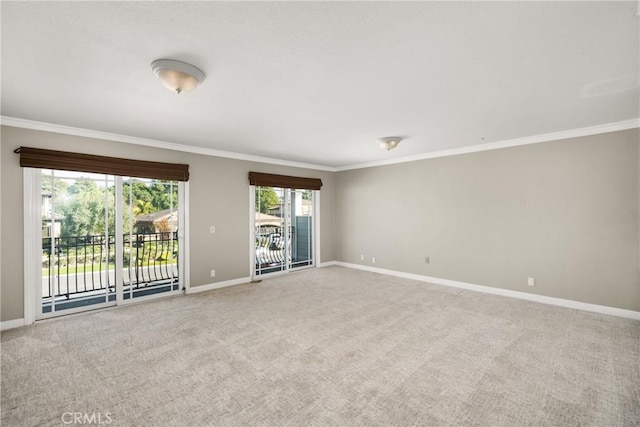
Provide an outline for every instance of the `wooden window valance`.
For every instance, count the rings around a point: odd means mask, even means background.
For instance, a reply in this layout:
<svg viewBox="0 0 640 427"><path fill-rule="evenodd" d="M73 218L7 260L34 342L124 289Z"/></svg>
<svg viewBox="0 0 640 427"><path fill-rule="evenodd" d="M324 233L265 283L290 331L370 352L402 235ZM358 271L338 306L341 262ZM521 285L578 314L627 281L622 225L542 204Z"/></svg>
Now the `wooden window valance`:
<svg viewBox="0 0 640 427"><path fill-rule="evenodd" d="M95 173L165 180L189 181L189 165L136 160L51 150L26 147L20 147L14 151L20 154L20 167L26 167Z"/></svg>
<svg viewBox="0 0 640 427"><path fill-rule="evenodd" d="M288 176L253 172L249 172L249 179L250 185L276 187L297 189L320 190L322 186L322 182L321 179L315 178L309 178Z"/></svg>

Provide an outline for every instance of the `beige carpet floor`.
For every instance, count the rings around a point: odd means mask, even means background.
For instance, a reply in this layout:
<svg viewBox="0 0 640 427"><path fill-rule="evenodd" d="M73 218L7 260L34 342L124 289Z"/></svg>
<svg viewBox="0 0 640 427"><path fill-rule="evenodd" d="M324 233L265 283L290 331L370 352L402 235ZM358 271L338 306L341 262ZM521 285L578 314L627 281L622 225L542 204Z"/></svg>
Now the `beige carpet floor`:
<svg viewBox="0 0 640 427"><path fill-rule="evenodd" d="M631 426L640 426L640 322L439 286L339 267L331 267L300 272L262 282L64 318L4 332L1 338L1 426L63 425L74 412L115 425L163 426L238 425L258 426L305 425Z"/></svg>

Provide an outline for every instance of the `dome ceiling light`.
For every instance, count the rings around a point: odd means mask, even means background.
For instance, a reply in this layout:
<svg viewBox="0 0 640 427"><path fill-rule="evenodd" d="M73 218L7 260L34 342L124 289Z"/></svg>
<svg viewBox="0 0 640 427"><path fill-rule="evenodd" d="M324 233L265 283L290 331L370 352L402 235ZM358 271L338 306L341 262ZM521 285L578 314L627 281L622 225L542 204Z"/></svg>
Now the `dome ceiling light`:
<svg viewBox="0 0 640 427"><path fill-rule="evenodd" d="M159 59L151 62L151 67L154 73L161 81L166 88L179 94L183 92L192 91L205 80L205 73L198 68L185 62L169 59Z"/></svg>
<svg viewBox="0 0 640 427"><path fill-rule="evenodd" d="M384 149L388 151L389 151L397 147L403 138L398 136L393 136L391 137L387 137L379 138L378 141L380 148Z"/></svg>

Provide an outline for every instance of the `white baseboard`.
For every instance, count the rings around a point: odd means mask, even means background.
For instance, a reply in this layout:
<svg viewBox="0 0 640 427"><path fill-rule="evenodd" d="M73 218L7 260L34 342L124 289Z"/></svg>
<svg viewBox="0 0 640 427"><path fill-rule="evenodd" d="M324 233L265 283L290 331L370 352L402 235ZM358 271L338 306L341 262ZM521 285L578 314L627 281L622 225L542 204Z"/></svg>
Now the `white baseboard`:
<svg viewBox="0 0 640 427"><path fill-rule="evenodd" d="M21 319L17 319L6 321L4 321L0 322L0 330L3 330L2 331L15 328L25 326L25 319L23 318L19 318Z"/></svg>
<svg viewBox="0 0 640 427"><path fill-rule="evenodd" d="M332 266L338 265L338 262L336 261L329 261L327 262L319 263L318 268L322 268Z"/></svg>
<svg viewBox="0 0 640 427"><path fill-rule="evenodd" d="M191 287L187 290L186 294L191 294L227 287L242 284L247 284L251 282L251 277L244 277L242 278L234 279L225 281L208 284Z"/></svg>
<svg viewBox="0 0 640 427"><path fill-rule="evenodd" d="M332 265L335 265L367 271L431 283L485 293L532 301L552 305L575 309L626 318L640 321L640 312L613 307L599 305L564 299L510 290L485 286L445 279L373 267L356 264L341 262L337 261Z"/></svg>

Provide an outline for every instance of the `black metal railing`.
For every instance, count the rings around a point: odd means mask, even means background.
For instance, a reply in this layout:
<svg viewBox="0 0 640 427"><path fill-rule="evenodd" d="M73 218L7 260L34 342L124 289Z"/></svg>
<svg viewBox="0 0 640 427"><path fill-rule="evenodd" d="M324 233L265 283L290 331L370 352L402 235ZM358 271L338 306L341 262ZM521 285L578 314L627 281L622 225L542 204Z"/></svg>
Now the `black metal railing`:
<svg viewBox="0 0 640 427"><path fill-rule="evenodd" d="M256 269L259 273L260 269L282 266L285 262L285 250L284 252L285 239L281 233L266 233L260 235L256 240Z"/></svg>
<svg viewBox="0 0 640 427"><path fill-rule="evenodd" d="M178 279L178 237L177 232L165 232L167 233L133 234L124 236L124 263L125 269L123 277L125 284L131 285L135 288L157 282L164 282ZM128 281L124 276L128 274Z"/></svg>
<svg viewBox="0 0 640 427"><path fill-rule="evenodd" d="M103 290L109 288L115 292L115 235L87 235L87 236L45 237L42 242L43 254L43 298L60 297L71 298L76 295ZM125 290L144 288L164 283L178 283L178 232L161 232L159 233L139 233L123 235L123 259L122 282Z"/></svg>
<svg viewBox="0 0 640 427"><path fill-rule="evenodd" d="M282 227L275 227L267 232L259 232L263 230L257 229L255 247L256 274L263 274L281 270L285 267L286 264L292 261L292 255L291 246L292 242L295 238L296 232L295 227L289 225L286 237ZM287 249L285 252L285 244Z"/></svg>

